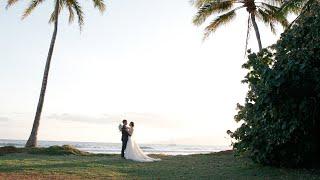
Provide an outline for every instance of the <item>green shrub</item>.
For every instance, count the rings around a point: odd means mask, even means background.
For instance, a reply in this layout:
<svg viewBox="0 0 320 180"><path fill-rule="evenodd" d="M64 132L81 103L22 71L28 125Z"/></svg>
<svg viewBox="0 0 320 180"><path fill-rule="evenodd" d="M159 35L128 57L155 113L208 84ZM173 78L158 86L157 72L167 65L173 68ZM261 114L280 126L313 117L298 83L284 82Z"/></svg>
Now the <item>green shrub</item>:
<svg viewBox="0 0 320 180"><path fill-rule="evenodd" d="M13 153L17 153L21 152L21 149L19 149L13 146L3 146L5 147L0 147L0 155L3 155Z"/></svg>
<svg viewBox="0 0 320 180"><path fill-rule="evenodd" d="M264 50L257 54L253 53L248 56L249 60L242 66L249 71L243 82L248 83L249 89L244 106L238 105L239 113L235 116L235 120L242 123L241 127L231 134L231 137L237 140L234 144L234 148L238 153L245 152L255 161L263 164L281 166L296 167L301 166L305 167L319 165L320 159L320 124L319 126L320 118L320 8L319 4L315 4L307 13L303 14L299 20L289 29L282 34L280 39L276 44L269 48Z"/></svg>
<svg viewBox="0 0 320 180"><path fill-rule="evenodd" d="M61 146L51 146L47 148L33 148L27 149L27 152L30 154L35 154L52 155L88 155L89 153L81 151L72 146L68 145L65 145Z"/></svg>
<svg viewBox="0 0 320 180"><path fill-rule="evenodd" d="M14 153L24 153L40 155L89 155L90 153L82 151L79 150L72 146L68 145L65 145L61 146L52 146L45 148L42 147L38 148L17 148L13 146L10 146L0 147L0 155L4 155Z"/></svg>

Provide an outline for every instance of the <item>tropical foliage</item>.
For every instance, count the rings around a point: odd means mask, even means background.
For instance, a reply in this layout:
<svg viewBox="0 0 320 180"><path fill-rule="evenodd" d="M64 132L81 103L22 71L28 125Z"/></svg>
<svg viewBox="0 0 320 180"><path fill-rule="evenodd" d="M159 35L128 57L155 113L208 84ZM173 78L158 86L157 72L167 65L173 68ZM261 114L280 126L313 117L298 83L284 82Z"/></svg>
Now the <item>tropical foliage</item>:
<svg viewBox="0 0 320 180"><path fill-rule="evenodd" d="M264 164L283 166L307 166L318 165L320 161L320 50L320 4L314 4L309 11L303 14L292 27L284 32L278 42L270 48L264 50L257 54L250 54L248 62L242 66L249 71L243 82L249 84L249 89L244 106L238 105L239 110L234 120L243 124L234 133L230 132L231 136L238 141L234 144L234 148L238 153L245 152L255 161Z"/></svg>
<svg viewBox="0 0 320 180"><path fill-rule="evenodd" d="M279 11L282 14L294 13L294 14L298 15L297 17L291 24L295 22L301 15L308 11L308 10L313 4L318 3L319 3L319 0L286 0L282 5Z"/></svg>
<svg viewBox="0 0 320 180"><path fill-rule="evenodd" d="M197 0L193 2L194 6L199 10L193 20L194 25L200 25L204 23L210 16L216 16L205 29L204 38L205 39L212 33L216 31L217 28L234 20L239 10L245 9L249 14L248 18L247 29L247 43L248 41L249 33L252 26L254 28L260 51L262 50L262 46L260 34L258 26L256 20L256 18L261 21L268 25L271 29L271 31L275 33L275 24L280 23L284 27L288 26L288 22L284 14L280 12L281 0L276 0L272 1L268 0L263 0L259 1L253 0Z"/></svg>
<svg viewBox="0 0 320 180"><path fill-rule="evenodd" d="M293 13L298 14L302 12L300 11L303 11L309 6L315 3L319 2L319 0L287 0L282 4L281 9L282 11L286 13Z"/></svg>

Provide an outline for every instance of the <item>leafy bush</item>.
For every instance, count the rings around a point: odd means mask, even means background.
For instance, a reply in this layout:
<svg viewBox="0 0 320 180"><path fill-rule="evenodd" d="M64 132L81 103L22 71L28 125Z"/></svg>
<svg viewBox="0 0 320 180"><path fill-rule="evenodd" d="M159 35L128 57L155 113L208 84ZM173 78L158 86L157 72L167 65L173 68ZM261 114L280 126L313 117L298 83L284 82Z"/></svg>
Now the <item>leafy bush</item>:
<svg viewBox="0 0 320 180"><path fill-rule="evenodd" d="M320 161L320 124L319 126L320 118L320 4L315 4L311 9L301 16L291 28L287 30L282 34L280 39L275 45L263 50L257 54L253 53L248 56L248 62L242 66L249 71L243 82L248 83L249 89L244 106L238 105L239 113L235 116L235 120L242 123L241 127L229 135L238 141L234 144L234 148L238 153L245 152L255 161L264 164L270 165L294 167L305 166L303 167L318 165Z"/></svg>

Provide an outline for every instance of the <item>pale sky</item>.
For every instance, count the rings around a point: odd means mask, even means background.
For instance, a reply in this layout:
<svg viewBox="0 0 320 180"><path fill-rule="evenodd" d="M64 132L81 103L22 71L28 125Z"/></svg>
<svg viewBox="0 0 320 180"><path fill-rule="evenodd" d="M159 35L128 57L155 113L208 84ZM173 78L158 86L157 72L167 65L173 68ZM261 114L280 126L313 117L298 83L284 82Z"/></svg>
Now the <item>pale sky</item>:
<svg viewBox="0 0 320 180"><path fill-rule="evenodd" d="M117 128L123 117L136 123L136 138L139 143L164 143L218 145L230 145L230 139L225 132L229 129L234 130L238 126L233 118L236 113L235 107L238 102L243 102L248 87L240 83L246 72L240 67L245 61L244 55L247 15L245 11L232 23L221 28L206 41L202 43L203 27L195 27L191 21L196 11L187 0L116 0L107 2L107 12L102 15L87 1L81 2L86 14L84 27L81 34L76 22L70 26L64 13L60 19L59 30L52 61L50 74L40 127L39 140L89 141L106 142L120 142L120 134ZM38 99L46 57L52 33L53 26L48 24L49 15L53 9L53 5L48 1L40 5L31 16L24 20L19 19L26 4L22 2L6 11L3 0L0 5L0 139L27 139L31 129ZM275 36L263 24L259 23L264 48L274 43L279 35ZM257 43L252 30L249 47L257 51Z"/></svg>

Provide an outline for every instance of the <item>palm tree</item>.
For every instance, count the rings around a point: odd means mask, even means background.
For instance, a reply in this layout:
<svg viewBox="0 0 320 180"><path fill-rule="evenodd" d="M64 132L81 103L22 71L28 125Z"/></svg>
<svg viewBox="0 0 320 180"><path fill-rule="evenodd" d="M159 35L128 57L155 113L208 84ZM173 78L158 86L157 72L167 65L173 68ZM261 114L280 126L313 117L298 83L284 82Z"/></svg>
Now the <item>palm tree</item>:
<svg viewBox="0 0 320 180"><path fill-rule="evenodd" d="M245 8L248 13L249 13L247 27L247 36L246 45L247 47L249 34L252 25L255 31L256 37L258 42L259 50L262 51L262 46L260 34L256 19L260 20L270 26L272 32L275 33L275 23L280 23L284 27L288 26L288 22L284 14L278 13L280 8L279 7L281 4L281 0L276 0L272 1L268 0L262 0L258 1L254 0L196 0L192 3L198 10L198 11L193 20L193 23L198 26L204 23L210 16L217 15L210 23L205 29L204 38L205 39L219 27L223 25L228 23L235 18L238 11Z"/></svg>
<svg viewBox="0 0 320 180"><path fill-rule="evenodd" d="M84 14L78 0L55 0L54 10L51 15L49 22L54 24L54 29L47 57L44 73L43 77L41 90L36 112L32 129L30 136L25 146L28 147L37 147L37 137L40 120L42 110L44 101L47 84L51 60L54 48L56 38L58 29L58 22L60 13L63 8L67 8L69 15L69 23L74 21L75 16L77 16L78 23L81 31L84 21ZM25 10L23 14L22 19L26 18L27 16L31 14L36 7L40 4L44 2L44 0L31 0L30 4ZM97 8L101 13L104 12L105 8L104 0L92 0L95 8ZM20 0L8 0L7 4L7 8L14 4Z"/></svg>

